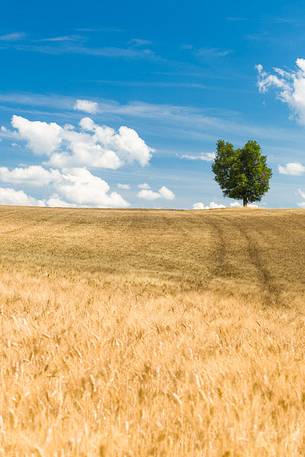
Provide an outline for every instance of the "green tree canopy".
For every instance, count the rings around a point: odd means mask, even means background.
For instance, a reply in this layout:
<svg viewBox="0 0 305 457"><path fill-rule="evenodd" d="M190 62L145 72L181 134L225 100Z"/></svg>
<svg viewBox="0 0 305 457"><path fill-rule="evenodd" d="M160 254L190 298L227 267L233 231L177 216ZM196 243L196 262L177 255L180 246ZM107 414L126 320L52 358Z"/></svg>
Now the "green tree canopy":
<svg viewBox="0 0 305 457"><path fill-rule="evenodd" d="M260 201L262 197L269 189L269 182L272 175L272 170L266 165L266 156L262 155L261 146L255 141L249 141L241 148L235 149L231 143L219 139L217 146L216 156L212 168L215 175L215 180L220 186L224 195L230 198L243 200L243 206L256 201Z"/></svg>

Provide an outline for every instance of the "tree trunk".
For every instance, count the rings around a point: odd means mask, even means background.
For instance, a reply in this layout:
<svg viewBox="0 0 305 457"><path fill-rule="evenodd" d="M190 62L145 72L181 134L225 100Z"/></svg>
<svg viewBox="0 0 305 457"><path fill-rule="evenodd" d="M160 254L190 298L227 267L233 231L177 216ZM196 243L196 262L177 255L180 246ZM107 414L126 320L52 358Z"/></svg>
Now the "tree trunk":
<svg viewBox="0 0 305 457"><path fill-rule="evenodd" d="M247 207L247 202L248 204L247 198L244 197L243 200L243 207Z"/></svg>

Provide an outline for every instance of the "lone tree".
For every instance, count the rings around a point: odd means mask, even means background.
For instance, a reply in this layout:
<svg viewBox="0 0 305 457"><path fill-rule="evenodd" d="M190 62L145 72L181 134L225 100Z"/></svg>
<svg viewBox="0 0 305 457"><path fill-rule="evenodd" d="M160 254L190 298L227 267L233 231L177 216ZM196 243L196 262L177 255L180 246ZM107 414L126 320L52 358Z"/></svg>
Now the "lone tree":
<svg viewBox="0 0 305 457"><path fill-rule="evenodd" d="M272 170L266 165L266 156L262 155L261 148L259 144L255 141L249 141L241 148L235 150L231 143L219 139L217 146L216 156L212 168L215 175L215 179L220 186L224 195L230 198L239 199L243 200L243 206L256 201L260 201L262 197L269 189L269 181L272 175Z"/></svg>

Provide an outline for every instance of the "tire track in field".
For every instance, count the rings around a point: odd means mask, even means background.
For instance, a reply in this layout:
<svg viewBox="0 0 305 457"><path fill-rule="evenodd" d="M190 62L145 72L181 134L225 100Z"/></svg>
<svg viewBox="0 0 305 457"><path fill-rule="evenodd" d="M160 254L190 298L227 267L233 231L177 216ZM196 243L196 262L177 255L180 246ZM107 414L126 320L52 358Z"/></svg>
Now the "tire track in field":
<svg viewBox="0 0 305 457"><path fill-rule="evenodd" d="M171 280L175 280L183 278L183 282L188 283L190 288L196 285L201 288L207 286L212 278L219 277L223 269L224 255L224 232L217 223L207 221L205 217L198 218L188 213L182 213L178 215L167 213L160 213L157 224L154 228L157 229L157 236L160 237L160 231L166 235L172 232L176 234L176 238L172 240L163 253L158 250L153 249L149 251L149 257L152 261L152 265L156 262L164 262L170 266L170 272L169 276ZM137 224L137 232L141 232L141 240L146 232L150 227L146 222L144 226ZM155 270L151 270L151 264L146 264L147 272L155 272ZM200 233L206 235L201 239ZM209 252L212 245L212 254ZM216 231L218 234L215 239ZM212 242L208 241L211 237ZM212 256L215 258L211 261ZM184 255L187 251L188 255Z"/></svg>
<svg viewBox="0 0 305 457"><path fill-rule="evenodd" d="M193 225L197 229L203 225L202 232L206 232L211 236L214 246L212 255L214 258L212 263L210 260L210 255L203 259L206 264L207 269L210 269L209 275L212 277L221 276L221 272L223 272L223 267L225 263L226 252L225 237L225 232L215 220L211 220L211 216L207 214L201 214L195 217L187 215L183 217L183 223L187 222L188 226L180 224L179 229L182 234L184 239L188 241L192 238L196 238L196 243L197 249L199 241L197 233L195 237L191 229ZM172 219L168 222L176 228L176 220ZM206 249L212 245L208 243L201 248ZM198 261L198 266L202 266L204 263Z"/></svg>
<svg viewBox="0 0 305 457"><path fill-rule="evenodd" d="M192 278L192 284L195 280L199 287L207 287L211 280L221 276L223 272L223 266L225 262L225 254L226 250L225 243L225 232L217 222L206 217L207 214L196 217L188 214L182 216L178 231L182 234L181 238L186 241L186 248L192 250L196 246L196 253L194 257L192 257L192 266L197 266L197 272L196 276ZM200 239L200 233L208 234L208 236L212 238L213 243L208 241ZM168 222L176 229L177 225L177 220L173 218L169 218ZM212 243L213 244L212 253L210 256L208 253L208 248L210 248ZM198 255L198 248L202 250L203 255ZM201 225L205 226L200 230ZM213 257L213 261L211 261L211 257Z"/></svg>
<svg viewBox="0 0 305 457"><path fill-rule="evenodd" d="M261 288L265 295L265 304L280 304L280 292L274 281L272 276L269 270L266 266L266 263L260 253L261 249L258 242L250 235L251 231L249 228L247 229L246 221L240 220L239 219L240 223L232 218L230 219L226 219L228 223L234 227L239 231L240 235L246 242L246 251L250 262L256 270L257 276L261 285ZM274 233L275 228L274 223L270 227ZM266 220L264 220L264 228L269 225L266 224Z"/></svg>
<svg viewBox="0 0 305 457"><path fill-rule="evenodd" d="M214 255L214 267L211 272L212 276L221 280L229 276L234 280L242 279L238 272L234 275L232 263L232 257L234 253L230 252L230 239L229 234L232 236L237 231L236 239L244 240L245 248L240 242L240 249L245 251L246 256L249 260L249 263L255 270L259 288L265 296L264 302L267 304L278 304L280 301L280 293L264 260L260 252L261 249L258 242L251 235L251 229L247 228L247 223L246 219L236 219L232 217L226 217L222 215L213 215L207 214L203 222L210 226L212 231L215 235L214 239L216 243L216 247ZM266 227L265 221L264 219L264 227ZM274 229L273 224L270 228Z"/></svg>
<svg viewBox="0 0 305 457"><path fill-rule="evenodd" d="M225 262L227 251L225 240L225 232L221 225L214 220L211 220L210 216L203 221L212 228L212 233L216 235L216 246L214 250L214 257L213 272L213 276L223 276Z"/></svg>
<svg viewBox="0 0 305 457"><path fill-rule="evenodd" d="M225 238L225 231L219 222L218 222L221 218L221 216L213 216L209 214L205 214L207 215L200 216L202 221L204 225L208 226L214 242L213 254L213 262L209 263L212 265L210 276L213 278L220 278L224 276L225 264L226 262L227 250Z"/></svg>

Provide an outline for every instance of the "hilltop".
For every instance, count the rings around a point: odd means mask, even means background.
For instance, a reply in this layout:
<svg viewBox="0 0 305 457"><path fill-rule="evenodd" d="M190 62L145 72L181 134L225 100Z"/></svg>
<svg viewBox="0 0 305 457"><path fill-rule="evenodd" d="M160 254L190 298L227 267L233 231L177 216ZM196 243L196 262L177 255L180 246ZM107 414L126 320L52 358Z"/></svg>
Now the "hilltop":
<svg viewBox="0 0 305 457"><path fill-rule="evenodd" d="M200 291L221 289L222 293L249 292L268 294L272 297L283 298L289 293L305 293L305 212L301 210L266 210L242 209L194 211L137 210L61 209L1 207L0 212L0 235L3 241L0 257L2 269L14 267L29 273L50 272L54 275L92 275L103 278L109 274L124 281L134 281L162 285L169 291L183 289Z"/></svg>

